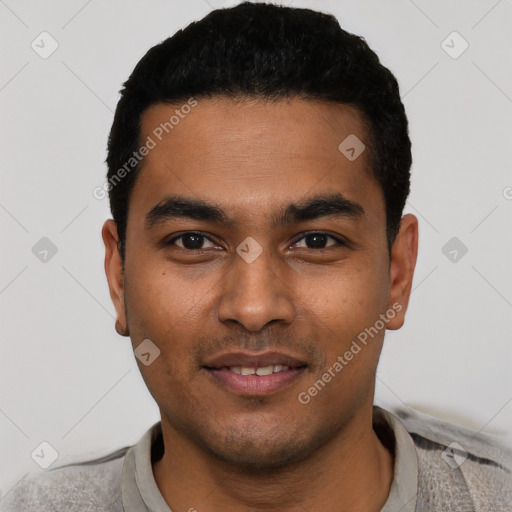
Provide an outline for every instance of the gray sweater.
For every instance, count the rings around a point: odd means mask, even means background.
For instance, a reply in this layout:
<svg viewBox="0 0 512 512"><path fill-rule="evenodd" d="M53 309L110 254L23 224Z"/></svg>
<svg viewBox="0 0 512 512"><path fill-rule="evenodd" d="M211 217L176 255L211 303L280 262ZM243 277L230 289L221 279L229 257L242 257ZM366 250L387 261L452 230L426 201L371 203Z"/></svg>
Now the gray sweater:
<svg viewBox="0 0 512 512"><path fill-rule="evenodd" d="M512 512L512 453L490 435L486 435L436 419L409 409L392 412L374 406L374 428L383 442L395 455L394 478L387 501L380 512ZM121 449L102 458L50 470L22 480L0 502L0 512L87 512L91 511L132 512L172 512L160 493L152 473L151 459L162 445L161 426L158 422L150 428L136 445ZM197 510L201 510L200 505L195 503Z"/></svg>

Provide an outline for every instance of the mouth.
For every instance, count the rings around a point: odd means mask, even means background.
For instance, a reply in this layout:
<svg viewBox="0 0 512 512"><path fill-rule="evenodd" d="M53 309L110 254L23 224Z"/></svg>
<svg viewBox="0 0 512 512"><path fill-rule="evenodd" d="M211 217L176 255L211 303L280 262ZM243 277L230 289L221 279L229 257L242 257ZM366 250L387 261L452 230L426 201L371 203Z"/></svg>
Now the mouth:
<svg viewBox="0 0 512 512"><path fill-rule="evenodd" d="M221 355L207 362L202 368L221 386L239 395L245 395L252 396L265 395L278 392L292 385L305 371L308 366L305 362L291 356L275 352L268 352L261 354L238 353L234 353Z"/></svg>

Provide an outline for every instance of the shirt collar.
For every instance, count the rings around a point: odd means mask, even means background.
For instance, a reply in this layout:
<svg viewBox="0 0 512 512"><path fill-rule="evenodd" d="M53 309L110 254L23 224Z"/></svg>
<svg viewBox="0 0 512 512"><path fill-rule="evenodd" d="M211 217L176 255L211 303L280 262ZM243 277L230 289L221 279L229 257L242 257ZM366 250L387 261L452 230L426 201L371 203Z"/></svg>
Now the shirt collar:
<svg viewBox="0 0 512 512"><path fill-rule="evenodd" d="M123 507L125 512L172 512L160 492L153 475L151 457L151 448L155 440L162 435L160 421L148 429L139 442L127 451L123 465L122 482L121 486ZM394 476L387 501L380 512L416 512L418 481L418 461L413 440L399 419L391 413L375 405L373 409L374 420L384 424L391 429L395 441L394 466Z"/></svg>
<svg viewBox="0 0 512 512"><path fill-rule="evenodd" d="M122 482L122 496L124 512L172 512L160 492L153 475L151 457L151 448L155 440L162 435L160 421L147 430L139 442L128 450L123 467Z"/></svg>
<svg viewBox="0 0 512 512"><path fill-rule="evenodd" d="M416 450L413 440L404 426L395 415L375 405L373 410L374 422L381 420L392 430L395 441L395 450L394 475L388 498L384 506L380 512L415 512L417 504L418 478L418 462Z"/></svg>

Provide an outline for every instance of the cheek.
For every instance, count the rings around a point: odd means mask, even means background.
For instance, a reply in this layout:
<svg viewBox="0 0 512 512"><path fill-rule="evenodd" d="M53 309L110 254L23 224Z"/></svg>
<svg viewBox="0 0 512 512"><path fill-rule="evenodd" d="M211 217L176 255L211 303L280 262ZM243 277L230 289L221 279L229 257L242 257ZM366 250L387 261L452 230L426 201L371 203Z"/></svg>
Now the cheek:
<svg viewBox="0 0 512 512"><path fill-rule="evenodd" d="M182 385L187 385L197 375L197 368L193 359L198 340L204 337L208 313L212 311L215 289L215 280L211 278L191 282L171 271L160 263L160 268L155 264L141 264L134 278L130 278L126 288L128 316L131 337L134 348L145 339L149 339L161 350L158 358L149 366L139 365L142 375L152 392L158 392L164 382L176 389Z"/></svg>
<svg viewBox="0 0 512 512"><path fill-rule="evenodd" d="M373 323L380 313L383 313L387 305L389 280L386 269L380 260L376 262L347 265L346 267L334 269L330 272L322 272L308 278L301 277L299 283L298 294L301 298L302 308L306 315L308 310L320 321L333 328L334 332L346 332L348 328L364 328L369 321Z"/></svg>
<svg viewBox="0 0 512 512"><path fill-rule="evenodd" d="M183 287L168 275L164 276L156 274L146 275L147 279L140 279L131 285L128 294L130 334L134 348L143 340L149 339L158 348L158 356L149 366L137 361L141 374L148 388L158 403L179 402L186 393L194 376L195 368L191 359L202 323L197 320L197 309L194 304L200 303L200 296L188 296L180 291Z"/></svg>
<svg viewBox="0 0 512 512"><path fill-rule="evenodd" d="M375 325L387 308L387 281L386 268L382 260L351 265L322 276L317 275L315 280L305 281L300 293L303 297L302 310L307 321L312 323L307 330L318 335L318 340L326 359L324 368L317 368L315 379L330 379L329 390L318 404L330 405L327 396L334 397L338 400L360 400L369 393L368 383L372 381L382 347L385 328L379 323L376 330Z"/></svg>
<svg viewBox="0 0 512 512"><path fill-rule="evenodd" d="M139 254L131 263L131 268L127 268L126 299L131 332L135 329L139 335L149 337L163 335L168 330L174 330L180 326L196 321L204 300L207 300L209 290L213 283L213 279L206 279L195 281L185 280L181 274L167 261L150 257L144 258L144 254Z"/></svg>

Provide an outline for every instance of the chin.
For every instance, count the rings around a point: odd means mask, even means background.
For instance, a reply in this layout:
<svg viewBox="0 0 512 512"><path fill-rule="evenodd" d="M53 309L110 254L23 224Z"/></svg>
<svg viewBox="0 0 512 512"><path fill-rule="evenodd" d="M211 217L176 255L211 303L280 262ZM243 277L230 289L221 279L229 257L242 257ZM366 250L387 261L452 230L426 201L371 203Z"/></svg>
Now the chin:
<svg viewBox="0 0 512 512"><path fill-rule="evenodd" d="M212 446L209 447L209 451L212 456L218 460L232 466L236 467L238 471L242 471L250 473L267 473L273 470L278 470L292 465L299 462L305 458L302 450L298 449L296 442L291 442L287 444L274 447L269 447L267 442L262 448L255 444L248 445L246 439L244 445L240 447L226 447L226 449L216 449Z"/></svg>
<svg viewBox="0 0 512 512"><path fill-rule="evenodd" d="M326 442L330 436L323 431L313 432L308 432L304 429L289 429L290 425L285 422L281 426L289 430L279 432L274 428L263 429L259 427L236 429L232 428L224 431L222 437L217 434L216 441L203 439L203 448L215 459L234 467L239 471L250 473L266 473L292 466L301 462L316 452L320 446Z"/></svg>

